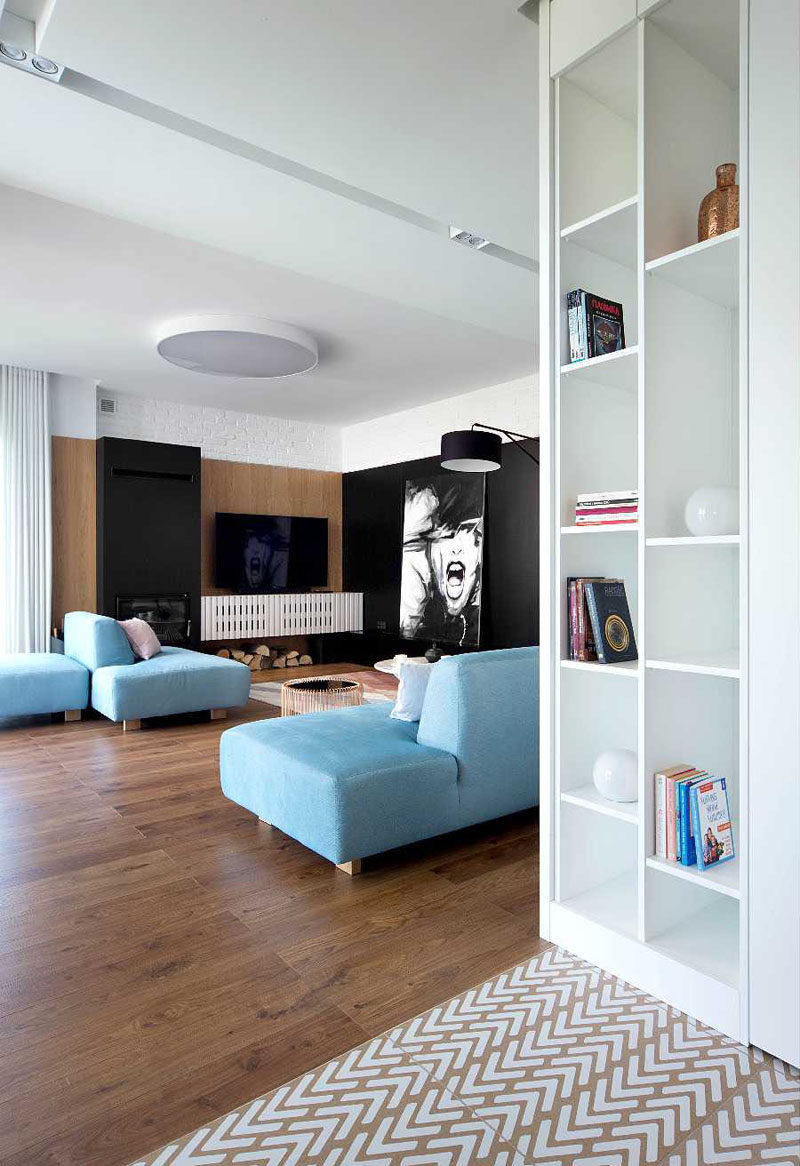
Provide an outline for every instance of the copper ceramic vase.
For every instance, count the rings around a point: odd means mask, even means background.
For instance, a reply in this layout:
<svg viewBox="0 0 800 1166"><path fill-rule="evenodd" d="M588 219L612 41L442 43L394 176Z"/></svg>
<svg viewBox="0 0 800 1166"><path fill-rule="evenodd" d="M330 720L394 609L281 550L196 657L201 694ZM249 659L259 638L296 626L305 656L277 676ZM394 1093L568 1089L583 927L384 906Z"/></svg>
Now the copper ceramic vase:
<svg viewBox="0 0 800 1166"><path fill-rule="evenodd" d="M736 163L725 163L716 167L716 188L705 196L700 206L698 218L698 241L703 241L735 229L739 227L739 187L736 183Z"/></svg>

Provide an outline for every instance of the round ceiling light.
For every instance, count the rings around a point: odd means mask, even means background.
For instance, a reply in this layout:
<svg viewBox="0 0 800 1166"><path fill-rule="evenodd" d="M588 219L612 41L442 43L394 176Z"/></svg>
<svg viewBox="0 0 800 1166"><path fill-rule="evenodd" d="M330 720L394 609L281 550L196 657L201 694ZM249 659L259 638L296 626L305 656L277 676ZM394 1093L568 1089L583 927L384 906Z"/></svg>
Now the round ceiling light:
<svg viewBox="0 0 800 1166"><path fill-rule="evenodd" d="M0 43L0 53L9 59L16 62L21 62L26 60L27 54L23 49L1 42Z"/></svg>
<svg viewBox="0 0 800 1166"><path fill-rule="evenodd" d="M31 65L39 72L49 75L56 75L59 71L59 66L53 61L48 58L39 56L35 56L31 58Z"/></svg>
<svg viewBox="0 0 800 1166"><path fill-rule="evenodd" d="M318 348L316 340L308 333L293 326L253 317L225 316L199 316L171 322L160 330L156 338L157 351L166 360L180 367L203 374L241 378L269 379L286 377L310 371L318 364Z"/></svg>

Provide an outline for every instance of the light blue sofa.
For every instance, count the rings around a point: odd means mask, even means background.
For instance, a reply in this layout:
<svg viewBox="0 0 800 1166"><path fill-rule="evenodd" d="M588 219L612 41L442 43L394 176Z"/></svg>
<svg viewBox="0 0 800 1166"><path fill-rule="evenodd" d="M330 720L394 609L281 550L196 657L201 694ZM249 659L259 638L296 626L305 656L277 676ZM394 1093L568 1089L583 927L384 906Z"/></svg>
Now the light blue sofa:
<svg viewBox="0 0 800 1166"><path fill-rule="evenodd" d="M523 648L450 657L433 666L419 725L393 720L390 703L242 724L223 733L220 743L221 785L227 797L351 873L357 873L363 857L538 805L538 648Z"/></svg>
<svg viewBox="0 0 800 1166"><path fill-rule="evenodd" d="M0 656L0 719L63 712L68 720L80 719L80 712L89 705L89 671L79 663L65 656L54 653L25 653Z"/></svg>
<svg viewBox="0 0 800 1166"><path fill-rule="evenodd" d="M245 705L248 699L251 677L249 668L238 662L185 649L166 647L150 660L136 660L123 630L113 618L85 612L69 612L64 619L64 643L66 656L84 666L91 674L91 705L100 713L128 729L139 728L141 719L183 713L209 710L214 714Z"/></svg>

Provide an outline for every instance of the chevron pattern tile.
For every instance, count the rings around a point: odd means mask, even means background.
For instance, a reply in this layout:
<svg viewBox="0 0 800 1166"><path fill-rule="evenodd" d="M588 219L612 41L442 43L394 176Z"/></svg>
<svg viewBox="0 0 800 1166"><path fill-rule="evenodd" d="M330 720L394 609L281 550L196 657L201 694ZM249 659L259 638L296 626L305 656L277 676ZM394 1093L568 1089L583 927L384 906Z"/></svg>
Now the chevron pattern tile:
<svg viewBox="0 0 800 1166"><path fill-rule="evenodd" d="M549 949L533 959L449 1001L146 1158L134 1166L202 1166L259 1163L269 1166L468 1166L472 1163L496 1166L703 1166L718 1163L800 1166L800 1074L760 1052L743 1047L561 950Z"/></svg>
<svg viewBox="0 0 800 1166"><path fill-rule="evenodd" d="M763 1164L767 1166L800 1166L800 1081L796 1073L787 1076L780 1063L767 1060L741 1090L715 1111L708 1120L692 1133L669 1159L669 1166L712 1166L719 1163Z"/></svg>

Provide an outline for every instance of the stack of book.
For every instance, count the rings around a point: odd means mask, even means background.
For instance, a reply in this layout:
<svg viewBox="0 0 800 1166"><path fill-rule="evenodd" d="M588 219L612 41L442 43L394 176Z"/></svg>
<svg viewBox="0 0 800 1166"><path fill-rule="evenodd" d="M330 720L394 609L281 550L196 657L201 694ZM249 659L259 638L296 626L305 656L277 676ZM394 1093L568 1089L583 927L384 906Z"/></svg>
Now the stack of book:
<svg viewBox="0 0 800 1166"><path fill-rule="evenodd" d="M682 763L655 773L655 839L657 856L687 866L697 865L702 871L735 857L733 833L725 779Z"/></svg>
<svg viewBox="0 0 800 1166"><path fill-rule="evenodd" d="M567 579L568 621L568 643L569 659L584 662L617 663L637 659L637 649L623 580L615 579L581 577Z"/></svg>
<svg viewBox="0 0 800 1166"><path fill-rule="evenodd" d="M603 492L578 494L575 509L575 523L579 526L596 526L612 524L636 523L638 519L638 490L615 490Z"/></svg>
<svg viewBox="0 0 800 1166"><path fill-rule="evenodd" d="M617 351L625 348L625 337L622 305L581 289L577 289L567 294L567 304L571 362L580 361Z"/></svg>

